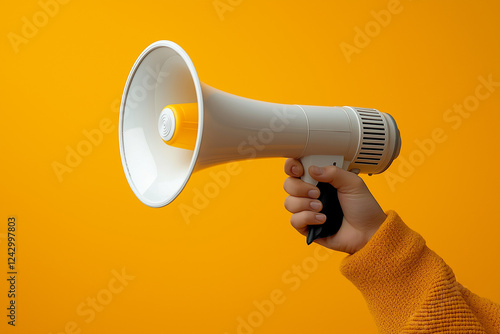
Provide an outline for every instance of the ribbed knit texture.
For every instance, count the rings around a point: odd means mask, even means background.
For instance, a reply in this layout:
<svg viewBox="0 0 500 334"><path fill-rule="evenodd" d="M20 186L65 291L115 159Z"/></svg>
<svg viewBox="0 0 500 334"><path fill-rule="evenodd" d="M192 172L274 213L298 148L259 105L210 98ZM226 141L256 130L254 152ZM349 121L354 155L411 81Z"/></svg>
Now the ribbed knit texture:
<svg viewBox="0 0 500 334"><path fill-rule="evenodd" d="M408 228L394 211L389 211L387 219L368 243L359 251L345 258L341 264L341 271L362 293L381 333L500 333L500 307L488 300L475 295L460 285L456 280L453 272L440 257L427 247L424 240L419 234Z"/></svg>

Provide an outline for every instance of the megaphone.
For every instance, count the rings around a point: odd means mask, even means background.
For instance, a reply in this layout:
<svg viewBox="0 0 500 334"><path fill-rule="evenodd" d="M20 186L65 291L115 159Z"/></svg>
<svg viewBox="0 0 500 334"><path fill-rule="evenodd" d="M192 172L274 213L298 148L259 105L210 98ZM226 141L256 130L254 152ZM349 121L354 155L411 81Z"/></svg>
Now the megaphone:
<svg viewBox="0 0 500 334"><path fill-rule="evenodd" d="M317 185L316 181L309 176L307 170L310 165L322 166L333 165L358 173L376 174L384 171L399 154L401 143L399 131L395 121L390 115L371 108L290 105L270 103L239 97L213 88L201 82L190 58L180 46L170 41L158 41L148 46L140 55L133 66L127 79L121 103L119 126L119 141L122 164L130 187L141 202L151 207L162 207L173 201L182 191L193 172L212 166L236 160L271 157L285 157L300 158L305 170L302 180ZM341 226L343 216L335 189L330 184L318 184L327 220L323 225L309 227L308 244L315 239L335 234Z"/></svg>

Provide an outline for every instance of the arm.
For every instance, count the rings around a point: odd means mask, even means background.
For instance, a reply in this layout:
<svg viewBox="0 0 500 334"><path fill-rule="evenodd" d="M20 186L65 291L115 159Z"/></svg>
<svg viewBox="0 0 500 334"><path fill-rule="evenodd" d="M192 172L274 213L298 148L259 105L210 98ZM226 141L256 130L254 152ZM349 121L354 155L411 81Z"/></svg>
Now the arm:
<svg viewBox="0 0 500 334"><path fill-rule="evenodd" d="M335 167L325 167L319 175L312 167L309 171L317 181L329 182L337 188L345 217L342 227L336 235L315 241L323 246L352 254L345 258L341 265L341 271L362 293L381 333L500 333L500 307L489 301L478 297L461 286L456 280L452 271L441 258L427 247L423 238L406 226L395 212L390 211L382 217L380 208L364 183L358 176ZM302 172L300 163L290 158L285 165L285 171L291 176L285 183L285 190L290 194L285 203L285 207L293 214L291 220L293 226L302 234L307 233L307 225L322 223L316 219L317 210L310 205L317 198L310 190L316 190L312 186L296 179Z"/></svg>
<svg viewBox="0 0 500 334"><path fill-rule="evenodd" d="M387 219L367 244L356 253L344 259L341 265L341 272L361 291L378 326L383 333L500 333L500 308L489 301L480 298L470 293L457 282L452 270L440 257L427 247L423 238L417 233L407 227L395 212L389 210Z"/></svg>

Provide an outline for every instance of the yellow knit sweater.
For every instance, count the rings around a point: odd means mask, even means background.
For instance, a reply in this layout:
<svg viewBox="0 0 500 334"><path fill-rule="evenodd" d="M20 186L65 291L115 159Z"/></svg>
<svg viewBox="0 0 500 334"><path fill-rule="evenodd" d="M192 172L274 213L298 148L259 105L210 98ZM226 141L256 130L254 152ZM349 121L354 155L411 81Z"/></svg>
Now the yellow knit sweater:
<svg viewBox="0 0 500 334"><path fill-rule="evenodd" d="M362 293L381 333L500 333L500 306L486 299L476 296L458 283L452 271L440 257L426 246L424 239L417 233L407 227L395 212L389 210L387 219L368 243L358 252L345 258L341 265L341 271Z"/></svg>

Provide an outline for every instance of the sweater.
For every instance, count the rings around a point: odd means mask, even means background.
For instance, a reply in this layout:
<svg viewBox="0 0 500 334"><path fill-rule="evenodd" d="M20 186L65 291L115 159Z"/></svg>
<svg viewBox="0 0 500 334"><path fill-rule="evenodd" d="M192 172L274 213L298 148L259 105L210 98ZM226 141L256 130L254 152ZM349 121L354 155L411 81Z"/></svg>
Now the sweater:
<svg viewBox="0 0 500 334"><path fill-rule="evenodd" d="M344 258L340 267L342 274L354 284L361 292L375 321L380 333L500 333L500 306L486 299L477 296L458 283L452 270L439 256L427 247L424 239L417 233L409 228L394 211L388 211L386 219L379 229L365 246L357 252Z"/></svg>

